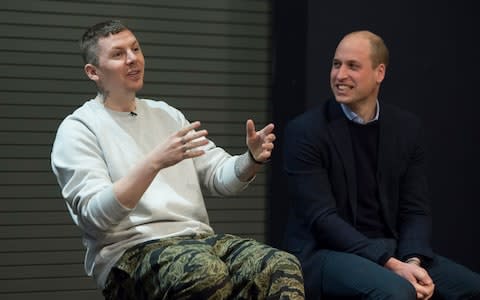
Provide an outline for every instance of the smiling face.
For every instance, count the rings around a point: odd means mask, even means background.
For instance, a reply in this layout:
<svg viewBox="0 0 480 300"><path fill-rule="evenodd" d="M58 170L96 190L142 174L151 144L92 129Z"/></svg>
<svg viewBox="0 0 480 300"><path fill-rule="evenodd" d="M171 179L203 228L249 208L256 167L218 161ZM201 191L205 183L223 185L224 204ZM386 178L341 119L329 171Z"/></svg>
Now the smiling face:
<svg viewBox="0 0 480 300"><path fill-rule="evenodd" d="M342 103L355 110L360 106L365 105L373 105L377 99L380 85L384 78L386 68L385 64L381 63L376 66L373 65L372 56L372 47L367 33L360 32L348 35L342 39L337 48L333 59L330 77L331 88L337 102Z"/></svg>
<svg viewBox="0 0 480 300"><path fill-rule="evenodd" d="M123 99L128 98L132 99L139 90L143 87L144 71L144 57L140 47L139 43L133 33L129 30L124 30L120 32L103 37L98 40L97 49L98 65L86 64L84 69L87 75L91 80L95 81L100 91L109 99Z"/></svg>

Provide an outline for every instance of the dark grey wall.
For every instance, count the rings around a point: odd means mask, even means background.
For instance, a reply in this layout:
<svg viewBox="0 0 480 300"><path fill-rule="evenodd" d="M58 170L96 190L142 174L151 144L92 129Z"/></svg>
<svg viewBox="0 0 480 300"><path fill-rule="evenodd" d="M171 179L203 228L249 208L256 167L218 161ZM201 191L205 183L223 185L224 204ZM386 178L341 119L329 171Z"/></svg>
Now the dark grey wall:
<svg viewBox="0 0 480 300"><path fill-rule="evenodd" d="M272 2L272 84L270 100L277 139L275 145L275 149L272 154L271 175L268 187L269 191L269 198L267 209L267 242L276 247L281 247L287 212L290 208L286 193L287 180L283 170L283 133L286 123L296 115L304 111L306 106L305 96L306 92L306 47L308 19L307 14L307 1L299 1L277 0Z"/></svg>
<svg viewBox="0 0 480 300"><path fill-rule="evenodd" d="M307 21L306 38L302 40L303 32L290 33L290 45L283 44L283 51L290 49L291 54L296 53L291 44L305 50L304 57L297 55L292 58L300 63L305 60L303 67L289 68L286 73L278 74L274 68L273 78L287 76L292 80L306 78L298 83L305 89L287 97L281 97L286 87L277 86L279 98L275 100L279 107L274 107L274 122L282 124L291 118L291 112L305 109L330 97L329 76L332 56L339 40L345 33L360 29L372 30L384 38L391 51L391 64L381 90L380 101L394 103L419 115L425 123L430 158L428 171L434 220L433 246L439 253L450 257L480 272L480 259L478 255L480 228L480 203L477 188L479 179L480 153L479 133L476 117L480 104L476 91L478 62L476 58L478 47L473 45L475 23L473 4L467 4L462 1L382 1L378 0L363 2L355 1L339 2L310 0L304 14L273 15L275 29L283 22L289 24ZM269 226L276 241L280 236L283 222L279 216L283 211L270 212L272 222ZM273 202L289 202L281 196L285 194L284 185L274 183L277 197ZM273 56L273 65L288 66L287 57ZM285 6L291 2L279 0L275 6ZM297 4L297 8L302 11L305 4ZM278 158L272 167L279 169ZM277 39L287 39L280 33ZM274 53L281 52L282 49L274 49Z"/></svg>
<svg viewBox="0 0 480 300"><path fill-rule="evenodd" d="M83 66L78 51L77 40L87 26L108 18L119 18L133 28L140 41L146 57L146 84L140 96L163 100L180 109L192 120L201 120L214 142L234 154L245 152L245 120L252 117L260 127L271 120L268 102L270 71L270 5L269 1L231 0L164 0L160 1L140 0L96 1L52 0L5 0L0 3L0 299L102 299L93 282L84 275L83 264L84 251L79 233L69 216L50 168L50 150L57 126L62 119L85 101L95 96L95 88L83 73ZM262 172L245 192L229 200L207 196L206 203L214 230L265 240L266 172Z"/></svg>

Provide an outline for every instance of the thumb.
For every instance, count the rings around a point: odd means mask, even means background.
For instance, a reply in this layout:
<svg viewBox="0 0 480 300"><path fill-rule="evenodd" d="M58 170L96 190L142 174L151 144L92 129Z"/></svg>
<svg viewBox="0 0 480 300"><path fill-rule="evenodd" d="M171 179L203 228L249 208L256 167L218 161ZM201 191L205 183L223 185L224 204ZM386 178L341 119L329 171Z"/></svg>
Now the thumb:
<svg viewBox="0 0 480 300"><path fill-rule="evenodd" d="M255 126L254 122L250 119L246 121L246 130L247 138L251 138L255 137L256 132L255 130Z"/></svg>

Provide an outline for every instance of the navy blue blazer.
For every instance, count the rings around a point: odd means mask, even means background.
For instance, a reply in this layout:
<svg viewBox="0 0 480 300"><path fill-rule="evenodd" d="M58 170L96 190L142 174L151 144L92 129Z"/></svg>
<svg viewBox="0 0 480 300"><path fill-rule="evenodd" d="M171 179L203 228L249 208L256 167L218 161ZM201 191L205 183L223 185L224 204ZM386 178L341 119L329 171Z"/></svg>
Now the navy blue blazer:
<svg viewBox="0 0 480 300"><path fill-rule="evenodd" d="M373 242L355 228L356 218L357 186L354 158L347 119L338 103L332 99L293 119L287 125L284 138L284 153L285 171L288 177L288 193L293 209L290 210L284 242L284 249L298 256L303 265L319 249L328 249L357 254L378 263L384 263L392 254L401 259L413 255L420 255L429 259L433 254L430 246L431 230L431 221L427 193L427 182L425 174L425 159L423 133L421 122L413 115L398 108L382 103L380 107L377 182L382 215L390 233L397 241L397 253L389 253L386 247Z"/></svg>

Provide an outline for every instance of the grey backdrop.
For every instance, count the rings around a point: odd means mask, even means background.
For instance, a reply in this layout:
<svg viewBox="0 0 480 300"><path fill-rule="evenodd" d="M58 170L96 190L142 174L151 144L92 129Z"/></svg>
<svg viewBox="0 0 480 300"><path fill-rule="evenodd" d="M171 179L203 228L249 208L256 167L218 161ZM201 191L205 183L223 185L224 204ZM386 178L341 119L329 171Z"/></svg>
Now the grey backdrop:
<svg viewBox="0 0 480 300"><path fill-rule="evenodd" d="M87 1L81 0L5 0L0 2L0 299L16 300L25 299L103 299L92 279L87 277L83 269L84 250L79 233L68 214L50 167L51 146L59 122L85 101L95 96L95 85L85 77L78 49L78 40L86 27L109 18L119 18L132 28L139 39L146 58L145 86L139 96L163 100L183 111L190 120L200 120L214 142L233 154L245 152L245 120L252 117L260 127L270 121L268 102L270 70L270 5L269 1L229 0L164 0L160 1L148 0ZM222 199L208 195L205 200L213 228L218 232L228 232L265 241L266 172L262 171L247 190L230 199Z"/></svg>

